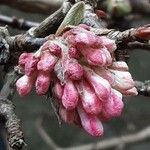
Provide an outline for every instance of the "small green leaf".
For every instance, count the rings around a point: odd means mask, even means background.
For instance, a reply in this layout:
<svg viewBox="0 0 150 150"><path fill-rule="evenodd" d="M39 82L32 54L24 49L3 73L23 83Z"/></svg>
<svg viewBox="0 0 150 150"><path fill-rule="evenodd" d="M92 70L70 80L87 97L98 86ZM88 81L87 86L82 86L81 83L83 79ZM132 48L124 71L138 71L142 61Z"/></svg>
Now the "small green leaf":
<svg viewBox="0 0 150 150"><path fill-rule="evenodd" d="M75 26L79 24L83 18L84 17L85 7L85 3L83 2L79 2L74 5L72 7L69 11L61 24L56 32L56 34L54 35L58 36L60 35L66 26L71 25L75 25Z"/></svg>

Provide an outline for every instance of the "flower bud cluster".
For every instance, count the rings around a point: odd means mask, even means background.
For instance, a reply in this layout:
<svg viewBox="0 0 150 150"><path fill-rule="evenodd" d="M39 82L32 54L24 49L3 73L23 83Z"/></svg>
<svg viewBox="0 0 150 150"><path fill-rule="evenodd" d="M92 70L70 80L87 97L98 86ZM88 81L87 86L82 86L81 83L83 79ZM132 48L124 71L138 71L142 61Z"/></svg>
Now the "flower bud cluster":
<svg viewBox="0 0 150 150"><path fill-rule="evenodd" d="M115 41L111 40L104 36L98 36L90 30L90 27L85 25L80 25L63 33L63 35L52 40L49 40L42 45L39 51L35 53L25 53L21 54L19 61L19 65L25 73L16 83L18 93L22 96L27 95L32 89L34 84L38 95L43 95L47 93L52 84L52 92L59 105L59 109L58 112L61 118L66 122L70 124L74 123L82 127L88 133L93 136L103 136L103 127L102 122L110 119L116 117L120 116L124 105L122 99L122 95L136 95L137 93L136 89L134 86L134 82L131 75L128 71L128 67L126 63L121 61L115 61L114 54L116 47Z"/></svg>

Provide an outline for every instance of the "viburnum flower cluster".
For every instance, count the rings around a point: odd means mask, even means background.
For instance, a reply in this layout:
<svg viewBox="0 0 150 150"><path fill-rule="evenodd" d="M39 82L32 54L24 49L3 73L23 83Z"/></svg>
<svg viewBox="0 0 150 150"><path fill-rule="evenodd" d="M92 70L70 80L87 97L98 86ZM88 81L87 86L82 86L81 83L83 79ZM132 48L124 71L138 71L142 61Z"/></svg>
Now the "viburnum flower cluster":
<svg viewBox="0 0 150 150"><path fill-rule="evenodd" d="M137 93L136 89L134 86L134 82L131 75L128 71L128 67L126 63L122 61L116 61L114 55L114 51L116 50L116 46L115 41L111 40L105 36L98 36L90 30L90 27L83 24L72 28L64 32L61 36L51 39L44 43L38 51L34 53L24 53L20 55L19 62L19 67L23 70L25 75L20 78L16 83L17 90L20 95L24 96L31 92L33 86L35 85L37 95L45 95L50 89L52 92L59 105L59 109L58 112L61 118L66 122L70 124L73 123L79 125L92 136L103 136L103 127L102 122L110 119L116 117L120 116L124 105L122 99L122 95L136 95Z"/></svg>

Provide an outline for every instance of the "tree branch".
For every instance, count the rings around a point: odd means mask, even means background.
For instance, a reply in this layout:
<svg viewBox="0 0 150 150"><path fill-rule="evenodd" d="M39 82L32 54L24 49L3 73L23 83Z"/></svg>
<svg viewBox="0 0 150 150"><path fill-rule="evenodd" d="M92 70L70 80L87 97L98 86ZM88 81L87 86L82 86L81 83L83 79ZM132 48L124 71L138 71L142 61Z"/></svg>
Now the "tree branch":
<svg viewBox="0 0 150 150"><path fill-rule="evenodd" d="M12 70L14 71L11 71L7 74L5 82L3 87L0 92L0 115L3 119L4 117L4 122L7 134L7 136L9 143L10 147L14 149L15 150L21 150L24 145L25 145L24 141L23 132L21 130L20 124L20 120L18 118L15 114L14 109L15 109L13 103L11 101L13 97L15 90L15 83L18 78L19 78L19 74L15 71L17 70Z"/></svg>

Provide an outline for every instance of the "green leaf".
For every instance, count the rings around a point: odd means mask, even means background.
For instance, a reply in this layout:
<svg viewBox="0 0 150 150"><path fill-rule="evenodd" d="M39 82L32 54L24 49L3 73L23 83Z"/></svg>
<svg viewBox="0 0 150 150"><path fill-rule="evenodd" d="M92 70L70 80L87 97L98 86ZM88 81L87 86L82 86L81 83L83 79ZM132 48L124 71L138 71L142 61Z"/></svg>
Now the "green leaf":
<svg viewBox="0 0 150 150"><path fill-rule="evenodd" d="M58 36L60 35L66 26L71 25L79 25L79 24L83 18L84 17L85 7L85 3L81 1L82 2L79 2L72 6L72 7L69 11L61 24L56 32L56 34L54 35Z"/></svg>

